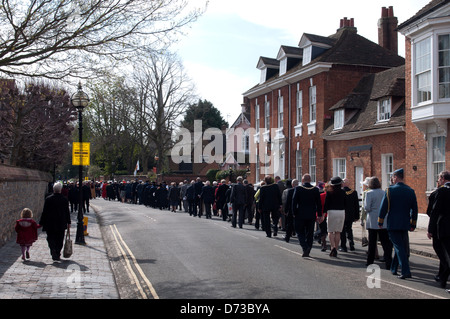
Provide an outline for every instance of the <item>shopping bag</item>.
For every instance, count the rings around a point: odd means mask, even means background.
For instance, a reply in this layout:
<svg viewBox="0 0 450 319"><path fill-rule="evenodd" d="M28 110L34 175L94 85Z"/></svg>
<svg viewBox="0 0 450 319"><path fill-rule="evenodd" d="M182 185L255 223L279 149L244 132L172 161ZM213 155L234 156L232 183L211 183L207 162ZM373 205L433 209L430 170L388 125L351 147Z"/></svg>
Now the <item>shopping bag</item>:
<svg viewBox="0 0 450 319"><path fill-rule="evenodd" d="M73 252L73 243L70 237L70 230L67 230L66 235L63 252L63 257L65 258L70 258Z"/></svg>

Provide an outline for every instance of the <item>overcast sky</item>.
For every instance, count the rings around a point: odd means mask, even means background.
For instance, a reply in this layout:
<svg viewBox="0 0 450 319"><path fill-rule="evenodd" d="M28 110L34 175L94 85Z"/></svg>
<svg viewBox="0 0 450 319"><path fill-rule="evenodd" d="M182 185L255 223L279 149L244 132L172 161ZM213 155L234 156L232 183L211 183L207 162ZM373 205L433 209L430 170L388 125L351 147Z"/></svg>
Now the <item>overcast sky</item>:
<svg viewBox="0 0 450 319"><path fill-rule="evenodd" d="M303 33L310 33L325 36L333 35L339 27L340 18L354 18L358 34L378 43L377 23L381 15L381 8L392 6L400 24L411 17L431 0L373 0L369 2L358 0L333 0L311 1L289 0L210 0L206 12L187 30L187 34L175 48L182 60L185 68L196 86L198 97L212 102L221 112L223 117L232 124L240 113L243 100L242 94L259 82L260 72L256 67L260 55L275 58L281 45L297 46ZM404 37L399 33L399 55L404 56ZM189 0L189 4L201 6L207 1L204 0Z"/></svg>

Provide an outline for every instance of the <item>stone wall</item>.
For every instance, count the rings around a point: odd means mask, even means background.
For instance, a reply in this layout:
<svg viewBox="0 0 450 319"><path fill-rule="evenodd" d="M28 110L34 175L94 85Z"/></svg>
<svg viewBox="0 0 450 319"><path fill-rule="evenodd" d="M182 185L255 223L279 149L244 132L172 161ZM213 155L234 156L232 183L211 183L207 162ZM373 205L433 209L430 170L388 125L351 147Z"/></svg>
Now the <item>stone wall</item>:
<svg viewBox="0 0 450 319"><path fill-rule="evenodd" d="M0 247L13 237L15 237L15 232L14 228L16 220L20 219L20 213L23 208L29 208L33 211L34 219L38 222L41 215L48 187L48 183L53 181L50 174L34 170L25 169L6 165L0 165Z"/></svg>

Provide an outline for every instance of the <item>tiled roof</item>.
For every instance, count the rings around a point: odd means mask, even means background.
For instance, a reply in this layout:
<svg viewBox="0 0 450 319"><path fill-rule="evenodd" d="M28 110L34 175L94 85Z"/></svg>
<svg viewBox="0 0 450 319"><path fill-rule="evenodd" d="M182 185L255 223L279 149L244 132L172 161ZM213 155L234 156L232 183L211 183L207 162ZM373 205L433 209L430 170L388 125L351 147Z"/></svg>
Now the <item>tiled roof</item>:
<svg viewBox="0 0 450 319"><path fill-rule="evenodd" d="M399 30L418 20L424 16L430 13L444 5L450 2L450 0L433 0L430 2L415 14L415 15L399 25L398 28Z"/></svg>
<svg viewBox="0 0 450 319"><path fill-rule="evenodd" d="M323 138L335 136L347 133L375 130L383 128L405 126L405 107L404 100L402 105L397 108L389 121L381 123L377 123L378 101L381 98L390 96L404 98L405 96L405 65L375 74L370 74L361 79L359 83L352 93L332 107L330 110L335 110L344 108L350 112L356 110L355 115L345 123L344 128L335 131L333 123L323 132Z"/></svg>

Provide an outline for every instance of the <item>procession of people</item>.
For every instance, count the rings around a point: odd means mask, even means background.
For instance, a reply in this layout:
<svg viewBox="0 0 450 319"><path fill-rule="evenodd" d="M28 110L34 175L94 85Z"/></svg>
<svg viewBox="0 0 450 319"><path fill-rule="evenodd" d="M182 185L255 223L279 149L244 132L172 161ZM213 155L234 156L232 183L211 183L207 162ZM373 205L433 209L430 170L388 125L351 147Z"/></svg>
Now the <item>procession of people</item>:
<svg viewBox="0 0 450 319"><path fill-rule="evenodd" d="M257 185L253 185L241 176L237 177L235 184L225 180L217 181L202 181L200 177L195 180L167 184L147 181L97 182L87 181L82 184L83 197L82 206L83 213L89 212L89 200L97 197L105 200L144 206L174 212L181 211L194 217L211 219L213 215L231 223L232 227L243 228L243 224L247 223L265 232L267 237L277 236L280 230L286 233L283 237L287 243L295 236L303 251L303 257L309 257L315 239L321 246L321 251L326 252L329 248L331 258L336 258L339 252L355 251L352 225L359 220L368 231L368 243L366 265L372 265L377 256L391 273L401 279L412 278L409 262L409 249L408 232L416 229L418 215L417 199L414 190L404 183L404 170L400 169L392 173L391 184L386 190L382 190L378 177L367 177L363 184L362 202L360 202L357 192L349 187L349 180L334 176L328 183L319 182L313 185L309 174L302 175L301 181L296 179L283 181L278 177L267 176ZM450 213L450 172L443 172L439 175L438 188L431 194L427 211L430 218L428 233L440 262L439 271L435 278L441 287L445 289L450 272ZM72 183L66 183L59 192L66 197L72 213L80 209L79 185ZM380 241L384 255L378 254L378 243ZM60 252L61 239L59 235L57 251ZM327 240L331 244L328 249ZM57 252L55 258L59 258Z"/></svg>

